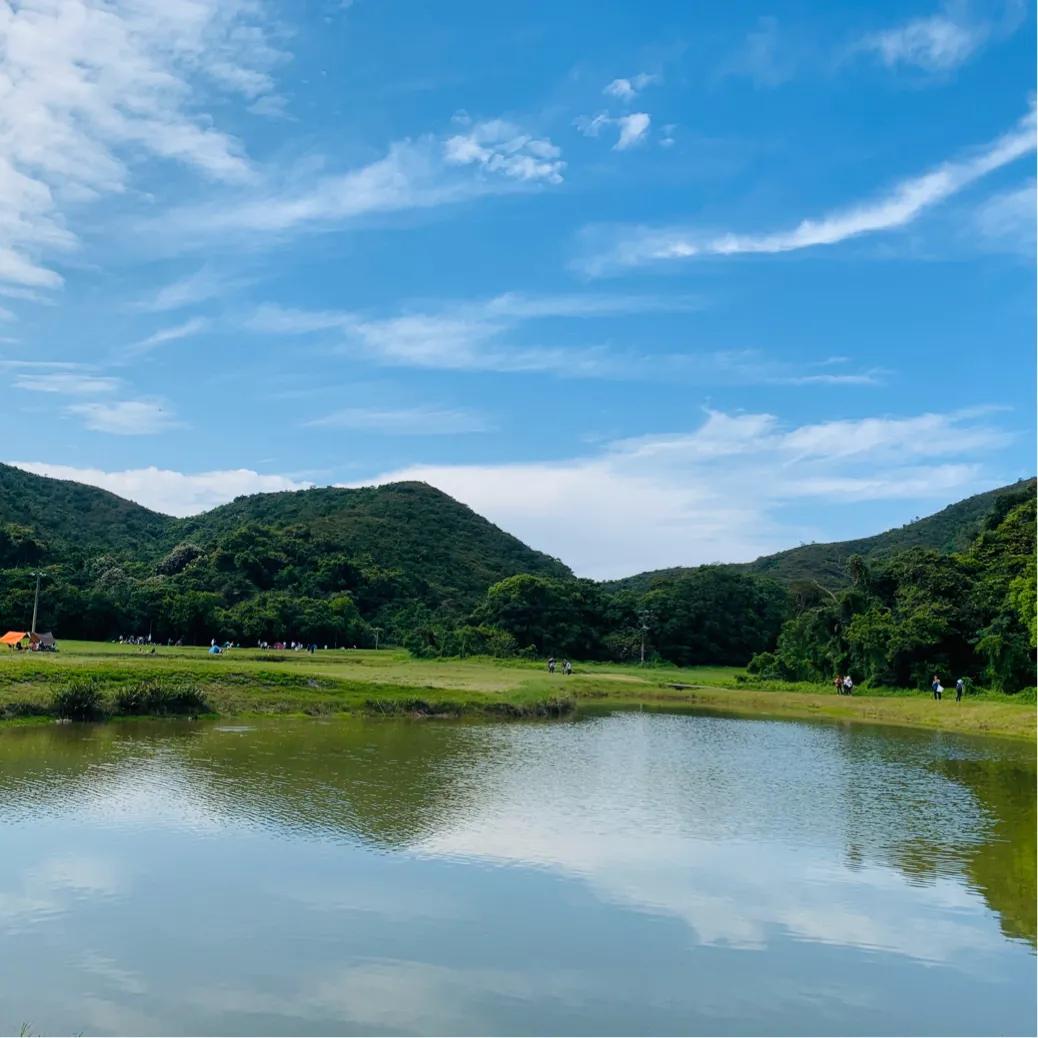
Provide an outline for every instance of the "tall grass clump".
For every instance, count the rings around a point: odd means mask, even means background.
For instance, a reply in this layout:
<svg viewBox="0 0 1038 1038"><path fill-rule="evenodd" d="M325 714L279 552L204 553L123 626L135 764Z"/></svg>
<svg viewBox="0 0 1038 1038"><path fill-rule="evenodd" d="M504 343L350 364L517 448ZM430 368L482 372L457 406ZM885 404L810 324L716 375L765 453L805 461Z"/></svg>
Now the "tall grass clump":
<svg viewBox="0 0 1038 1038"><path fill-rule="evenodd" d="M192 685L163 684L153 679L143 679L118 690L114 698L115 711L120 714L172 715L208 712L209 706L201 692Z"/></svg>
<svg viewBox="0 0 1038 1038"><path fill-rule="evenodd" d="M59 718L73 720L91 720L100 717L103 712L103 698L101 690L92 679L75 678L54 692L51 701L51 709Z"/></svg>

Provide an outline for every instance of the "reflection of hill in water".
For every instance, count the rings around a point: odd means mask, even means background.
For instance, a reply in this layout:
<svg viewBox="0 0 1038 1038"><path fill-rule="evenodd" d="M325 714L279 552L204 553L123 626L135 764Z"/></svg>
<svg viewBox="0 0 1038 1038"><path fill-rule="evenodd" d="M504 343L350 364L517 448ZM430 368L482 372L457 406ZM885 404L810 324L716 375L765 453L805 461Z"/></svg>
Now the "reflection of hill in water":
<svg viewBox="0 0 1038 1038"><path fill-rule="evenodd" d="M969 788L990 813L993 827L989 838L970 850L966 862L967 873L971 881L983 894L987 902L1000 916L1003 931L1007 936L1026 939L1036 945L1036 856L1038 849L1034 766L1021 761L1016 763L989 759L953 759L940 763L944 774Z"/></svg>
<svg viewBox="0 0 1038 1038"><path fill-rule="evenodd" d="M192 827L211 823L284 830L303 837L356 839L390 847L404 846L428 830L448 808L465 756L446 725L417 732L418 724L288 722L257 727L178 722L83 726L63 726L9 731L0 736L0 818L19 814L72 813L84 807L117 821L152 815Z"/></svg>
<svg viewBox="0 0 1038 1038"><path fill-rule="evenodd" d="M254 728L182 722L11 729L0 734L0 820L76 813L124 824L271 829L297 838L358 840L378 847L473 855L586 871L585 849L608 860L611 845L595 835L615 810L618 833L652 819L654 839L668 830L687 839L728 840L748 833L770 836L780 821L796 830L783 835L810 845L842 832L845 866L853 869L884 862L926 886L938 875L960 874L1000 916L1003 933L1035 943L1035 771L1023 748L955 739L936 751L932 735L850 726L773 727L729 720L701 727L631 718L618 723L496 726L380 721L262 723ZM816 767L808 778L801 773L805 753ZM597 824L582 817L596 810Z"/></svg>
<svg viewBox="0 0 1038 1038"><path fill-rule="evenodd" d="M943 749L927 757L925 769L952 782L983 812L986 825L979 830L965 823L960 840L950 844L947 839L937 840L923 827L909 839L897 839L884 848L882 856L906 876L922 884L931 883L952 865L962 872L970 886L980 891L989 907L998 914L1004 935L1038 945L1038 924L1036 920L1036 762L1028 747L1016 743L949 736ZM906 758L910 747L929 737L906 729L883 729L884 740L879 743L869 736L877 731L857 725L844 728L847 755L860 762L879 753L889 765L896 767ZM862 834L876 832L863 816L877 810L877 791L851 784L846 791L848 810L847 864L860 867L871 855L861 844ZM937 804L917 803L914 808L924 814L936 806L947 810L948 804L938 799Z"/></svg>

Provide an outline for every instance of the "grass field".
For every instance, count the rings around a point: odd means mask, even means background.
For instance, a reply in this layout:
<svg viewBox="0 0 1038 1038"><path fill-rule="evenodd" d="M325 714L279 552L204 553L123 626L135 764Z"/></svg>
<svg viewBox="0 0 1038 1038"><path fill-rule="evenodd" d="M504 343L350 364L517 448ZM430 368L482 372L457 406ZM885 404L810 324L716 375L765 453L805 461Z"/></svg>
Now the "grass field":
<svg viewBox="0 0 1038 1038"><path fill-rule="evenodd" d="M59 654L0 653L0 717L10 720L54 717L53 694L76 678L93 679L108 704L119 690L145 679L164 686L197 687L213 712L223 715L266 713L323 715L346 712L428 715L554 716L575 711L614 708L706 709L725 713L881 723L1034 739L1035 710L1033 693L1010 697L985 692L957 705L953 694L935 703L927 691L877 689L839 698L826 686L755 681L736 668L710 667L686 668L577 663L572 676L548 675L542 662L477 658L464 660L418 660L396 650L323 650L315 654L239 649L211 658L203 647L157 648L153 654L130 645L63 641Z"/></svg>

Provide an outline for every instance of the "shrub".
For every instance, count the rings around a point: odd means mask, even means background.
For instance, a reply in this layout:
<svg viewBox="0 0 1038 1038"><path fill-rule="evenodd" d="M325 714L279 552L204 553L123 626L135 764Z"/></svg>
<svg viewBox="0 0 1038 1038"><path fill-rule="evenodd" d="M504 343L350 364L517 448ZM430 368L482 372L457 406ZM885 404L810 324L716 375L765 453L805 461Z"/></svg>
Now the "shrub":
<svg viewBox="0 0 1038 1038"><path fill-rule="evenodd" d="M774 653L765 651L754 655L747 665L746 669L749 674L763 678L779 678L785 676L780 661Z"/></svg>
<svg viewBox="0 0 1038 1038"><path fill-rule="evenodd" d="M51 705L53 711L59 718L77 720L89 720L97 718L102 712L102 693L93 680L87 679L74 679L53 693Z"/></svg>
<svg viewBox="0 0 1038 1038"><path fill-rule="evenodd" d="M119 690L115 696L115 708L119 714L131 714L166 715L207 712L208 705L198 688L186 685L163 685L152 679L145 679Z"/></svg>

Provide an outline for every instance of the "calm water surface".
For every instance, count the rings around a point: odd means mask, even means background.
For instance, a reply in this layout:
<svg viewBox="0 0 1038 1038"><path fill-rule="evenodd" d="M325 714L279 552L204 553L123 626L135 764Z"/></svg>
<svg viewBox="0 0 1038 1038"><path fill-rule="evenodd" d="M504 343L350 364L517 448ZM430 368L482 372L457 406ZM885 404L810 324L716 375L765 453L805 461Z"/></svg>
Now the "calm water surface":
<svg viewBox="0 0 1038 1038"><path fill-rule="evenodd" d="M889 729L630 713L564 723L480 724L337 721L54 726L0 732L0 1032L115 1034L451 1033L624 1034L1033 1034L1035 1029L1035 763L1031 746Z"/></svg>

